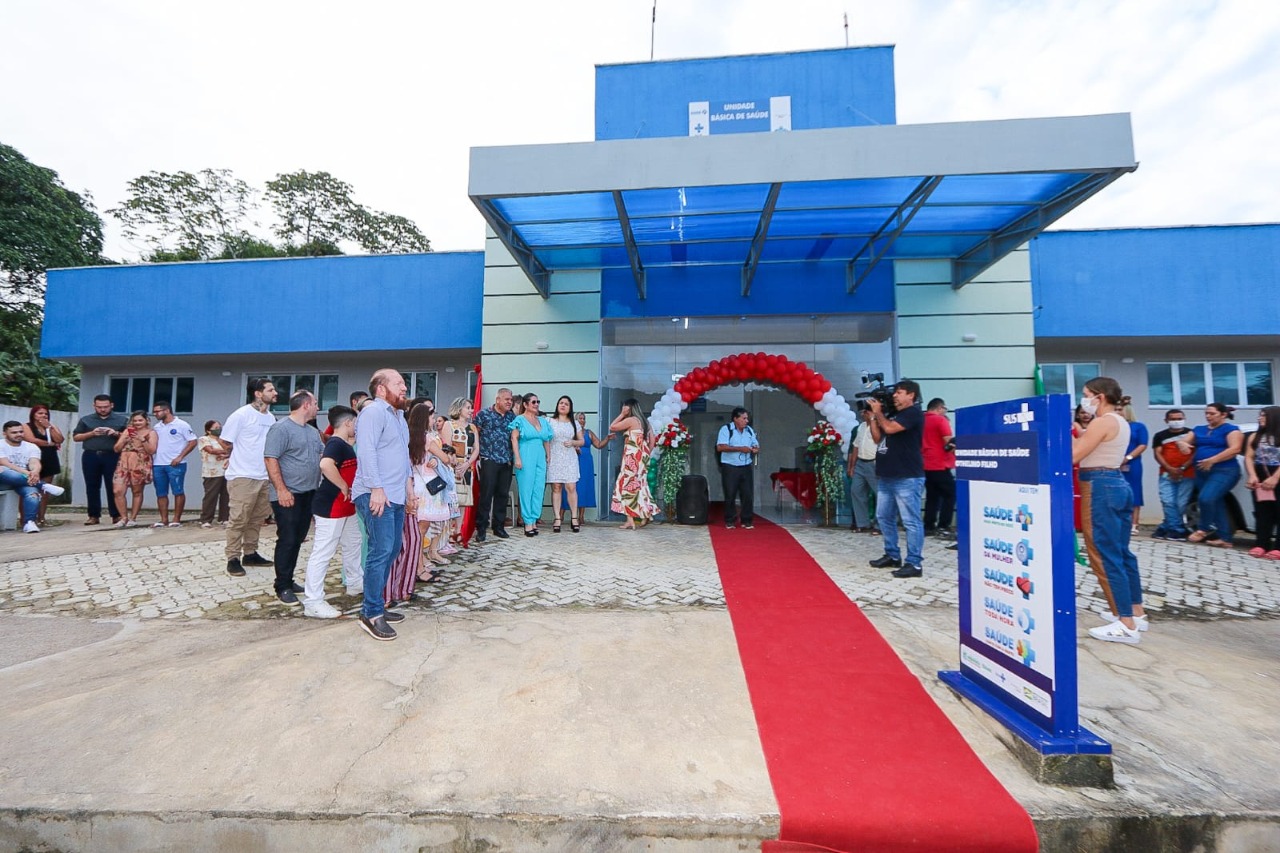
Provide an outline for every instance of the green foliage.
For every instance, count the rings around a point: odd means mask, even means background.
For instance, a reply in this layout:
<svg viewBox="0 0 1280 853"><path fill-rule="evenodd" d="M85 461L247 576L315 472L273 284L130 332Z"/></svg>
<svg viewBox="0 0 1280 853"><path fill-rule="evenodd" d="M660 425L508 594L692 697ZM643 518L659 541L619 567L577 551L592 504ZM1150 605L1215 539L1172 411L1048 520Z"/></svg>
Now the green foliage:
<svg viewBox="0 0 1280 853"><path fill-rule="evenodd" d="M102 263L102 224L89 198L66 189L55 171L30 163L18 150L0 143L0 402L23 406L42 401L56 409L75 410L78 399L79 367L39 357L39 344L46 269L53 267L87 266Z"/></svg>
<svg viewBox="0 0 1280 853"><path fill-rule="evenodd" d="M431 251L430 240L421 233L414 222L401 216L362 209L353 219L353 237L365 251L374 254L409 253L423 253Z"/></svg>
<svg viewBox="0 0 1280 853"><path fill-rule="evenodd" d="M91 198L77 194L63 186L56 172L32 163L14 148L0 143L0 285L4 303L13 308L41 304L44 290L44 271L49 268L99 264L103 244L102 223L94 210Z"/></svg>
<svg viewBox="0 0 1280 853"><path fill-rule="evenodd" d="M353 187L324 171L313 172L301 171L280 175L266 183L266 198L273 208L279 221L275 229L276 235L287 244L306 245L316 243L327 243L336 245L350 235L352 219L357 215L358 206L352 199Z"/></svg>
<svg viewBox="0 0 1280 853"><path fill-rule="evenodd" d="M224 256L247 236L245 226L254 225L249 216L256 207L254 188L225 169L204 169L197 173L182 171L171 173L153 171L127 182L128 196L121 206L107 211L122 224L125 237L143 242L150 248L149 260L201 260Z"/></svg>
<svg viewBox="0 0 1280 853"><path fill-rule="evenodd" d="M44 403L55 409L74 411L77 407L80 370L78 366L63 362L44 359L39 357L40 312L37 306L29 305L18 308L0 306L0 403L29 407L36 402Z"/></svg>

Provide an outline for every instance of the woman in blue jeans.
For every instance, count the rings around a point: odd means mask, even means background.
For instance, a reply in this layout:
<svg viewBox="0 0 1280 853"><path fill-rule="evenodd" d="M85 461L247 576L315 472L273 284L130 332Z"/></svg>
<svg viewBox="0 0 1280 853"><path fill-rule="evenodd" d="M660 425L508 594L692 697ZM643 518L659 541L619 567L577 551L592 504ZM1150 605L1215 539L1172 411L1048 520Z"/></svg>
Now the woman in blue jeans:
<svg viewBox="0 0 1280 853"><path fill-rule="evenodd" d="M1232 548L1232 530L1225 504L1225 496L1239 481L1241 474L1236 458L1243 448L1243 434L1231 421L1234 409L1222 403L1212 402L1205 408L1206 425L1195 427L1191 435L1180 441L1194 448L1194 461L1200 483L1198 496L1199 516L1199 529L1192 533L1188 541L1223 548Z"/></svg>
<svg viewBox="0 0 1280 853"><path fill-rule="evenodd" d="M1130 424L1116 411L1121 407L1122 393L1117 381L1107 377L1096 377L1085 384L1082 407L1094 417L1082 435L1073 439L1072 462L1079 466L1082 530L1090 562L1112 609L1110 624L1090 629L1090 635L1102 641L1137 644L1148 625L1142 602L1142 589L1137 560L1130 548L1133 493L1120 470L1130 439Z"/></svg>

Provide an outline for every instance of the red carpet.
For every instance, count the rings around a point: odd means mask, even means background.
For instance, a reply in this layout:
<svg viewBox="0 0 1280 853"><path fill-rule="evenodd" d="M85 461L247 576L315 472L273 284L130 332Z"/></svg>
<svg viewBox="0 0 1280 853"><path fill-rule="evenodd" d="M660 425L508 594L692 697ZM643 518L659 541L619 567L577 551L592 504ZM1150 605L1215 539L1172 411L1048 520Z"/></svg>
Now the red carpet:
<svg viewBox="0 0 1280 853"><path fill-rule="evenodd" d="M949 853L1035 853L1039 842L1028 814L989 772L939 708L874 627L786 530L757 517L754 530L727 530L713 512L711 538L748 685L763 750L781 816L780 840L763 843L764 851L945 851Z"/></svg>

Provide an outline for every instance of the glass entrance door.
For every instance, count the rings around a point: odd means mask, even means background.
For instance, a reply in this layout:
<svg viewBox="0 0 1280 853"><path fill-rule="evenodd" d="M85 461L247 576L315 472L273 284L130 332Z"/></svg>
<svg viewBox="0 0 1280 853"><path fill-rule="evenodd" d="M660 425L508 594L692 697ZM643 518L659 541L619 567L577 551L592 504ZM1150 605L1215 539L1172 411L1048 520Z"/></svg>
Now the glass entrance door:
<svg viewBox="0 0 1280 853"><path fill-rule="evenodd" d="M648 414L659 397L687 372L730 354L745 352L777 353L805 363L825 376L846 399L863 389L863 372L894 375L891 314L798 317L614 319L604 321L602 356L602 430L616 416L624 399L635 396ZM770 385L749 383L719 387L693 402L681 417L693 435L689 472L706 476L712 501L723 500L715 443L719 429L729 422L733 407L744 406L751 414L751 422L760 439L761 452L754 468L755 513L780 523L814 523L822 520L813 506L812 466L805 458L805 436L819 417L815 409L799 397ZM617 440L602 452L599 481L601 515L605 517L622 452Z"/></svg>

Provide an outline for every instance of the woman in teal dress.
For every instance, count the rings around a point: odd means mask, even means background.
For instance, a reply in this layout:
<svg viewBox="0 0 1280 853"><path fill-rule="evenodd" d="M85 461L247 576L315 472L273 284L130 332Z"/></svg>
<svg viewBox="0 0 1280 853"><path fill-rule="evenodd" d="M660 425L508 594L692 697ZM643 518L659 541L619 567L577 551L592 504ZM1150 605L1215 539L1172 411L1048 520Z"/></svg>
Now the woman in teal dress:
<svg viewBox="0 0 1280 853"><path fill-rule="evenodd" d="M545 489L549 448L548 443L554 436L549 422L539 414L540 401L535 393L524 394L522 414L512 421L511 428L514 473L517 483L522 519L525 526L525 536L537 536L536 523L541 514Z"/></svg>

